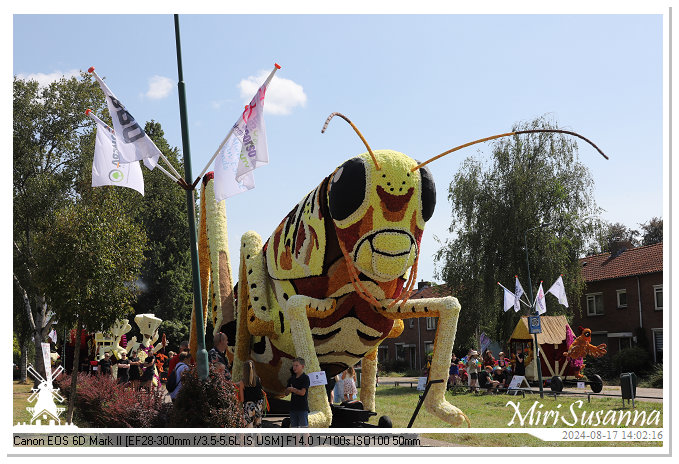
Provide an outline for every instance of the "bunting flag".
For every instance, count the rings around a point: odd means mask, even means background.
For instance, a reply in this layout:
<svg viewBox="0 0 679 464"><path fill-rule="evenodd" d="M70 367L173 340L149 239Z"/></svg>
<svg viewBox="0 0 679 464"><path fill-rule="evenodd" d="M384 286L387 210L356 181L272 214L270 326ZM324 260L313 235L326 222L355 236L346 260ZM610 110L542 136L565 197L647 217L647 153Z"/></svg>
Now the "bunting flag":
<svg viewBox="0 0 679 464"><path fill-rule="evenodd" d="M508 312L507 311L514 306L516 299L515 294L510 291L504 287L503 286L504 295L504 299L503 308L504 312Z"/></svg>
<svg viewBox="0 0 679 464"><path fill-rule="evenodd" d="M268 164L268 153L263 115L265 97L267 88L275 73L280 67L277 63L274 68L237 121L232 127L218 150L214 165L215 199L220 201L251 189L255 187L253 171L258 167Z"/></svg>
<svg viewBox="0 0 679 464"><path fill-rule="evenodd" d="M545 313L546 311L546 305L545 294L543 289L542 282L541 282L539 287L538 292L536 299L536 309L537 313L541 315Z"/></svg>
<svg viewBox="0 0 679 464"><path fill-rule="evenodd" d="M88 71L92 73L106 97L106 101L113 124L113 128L118 138L117 143L117 147L120 154L120 163L130 163L149 158L149 161L145 161L145 165L152 170L157 164L161 152L119 100L114 95L104 82L94 71L94 67L90 67Z"/></svg>
<svg viewBox="0 0 679 464"><path fill-rule="evenodd" d="M241 141L235 136L231 136L220 150L219 154L215 160L214 173L214 183L215 197L218 202L231 197L255 187L254 176L254 172L250 171L243 175L241 180L237 180L237 172L242 145Z"/></svg>
<svg viewBox="0 0 679 464"><path fill-rule="evenodd" d="M560 304L561 304L568 308L568 303L566 295L565 288L562 278L562 276L559 276L555 283L548 289L547 293L551 293L556 296Z"/></svg>
<svg viewBox="0 0 679 464"><path fill-rule="evenodd" d="M515 276L515 290L514 294L515 294L514 308L515 312L519 312L520 310L520 297L525 293L518 279L518 276Z"/></svg>
<svg viewBox="0 0 679 464"><path fill-rule="evenodd" d="M95 145L95 150L92 167L92 187L111 185L131 188L144 195L144 185L142 172L139 162L135 161L130 163L121 163L118 140L114 131L100 119L91 112L91 110L87 110L87 115L95 121L97 125Z"/></svg>

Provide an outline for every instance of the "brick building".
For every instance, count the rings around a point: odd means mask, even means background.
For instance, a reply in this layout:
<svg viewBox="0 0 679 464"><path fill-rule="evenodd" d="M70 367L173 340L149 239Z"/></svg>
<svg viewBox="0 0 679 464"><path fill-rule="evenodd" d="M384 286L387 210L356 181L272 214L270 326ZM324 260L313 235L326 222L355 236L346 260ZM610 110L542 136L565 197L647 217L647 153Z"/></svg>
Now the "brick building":
<svg viewBox="0 0 679 464"><path fill-rule="evenodd" d="M426 317L422 318L404 319L404 329L401 335L394 339L385 339L378 348L378 362L383 365L388 362L400 361L405 364L405 368L421 370L426 365L425 354L432 351L435 339L438 317ZM410 297L411 300L425 298L438 298L451 295L446 286L433 285L429 282L420 281L415 294Z"/></svg>
<svg viewBox="0 0 679 464"><path fill-rule="evenodd" d="M592 329L592 344L607 343L609 355L613 355L622 349L637 345L647 348L655 362L662 362L663 358L663 243L591 256L581 259L583 277L586 283L586 287L581 303L581 315L576 314L571 325L578 336L578 326Z"/></svg>

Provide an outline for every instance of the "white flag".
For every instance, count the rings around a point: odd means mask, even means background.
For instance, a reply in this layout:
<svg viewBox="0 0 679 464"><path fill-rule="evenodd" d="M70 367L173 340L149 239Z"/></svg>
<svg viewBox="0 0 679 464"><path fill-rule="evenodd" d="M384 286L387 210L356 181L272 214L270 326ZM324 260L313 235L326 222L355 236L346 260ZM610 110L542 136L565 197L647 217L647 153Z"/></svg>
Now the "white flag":
<svg viewBox="0 0 679 464"><path fill-rule="evenodd" d="M97 123L95 150L92 168L92 187L104 186L106 185L121 186L131 188L144 195L144 185L142 172L138 161L124 164L120 162L120 154L117 137L113 130L91 112L88 111L88 115Z"/></svg>
<svg viewBox="0 0 679 464"><path fill-rule="evenodd" d="M514 294L510 291L507 289L503 287L504 293L504 302L503 306L504 312L508 311L511 307L513 307L516 299Z"/></svg>
<svg viewBox="0 0 679 464"><path fill-rule="evenodd" d="M539 287L538 292L536 299L536 308L537 312L541 315L545 313L546 311L546 307L545 294L543 289L542 282L541 282Z"/></svg>
<svg viewBox="0 0 679 464"><path fill-rule="evenodd" d="M150 169L154 168L161 153L154 143L143 130L121 102L117 99L99 76L94 71L93 66L89 70L94 76L106 97L106 101L113 124L113 128L118 137L117 143L120 156L120 163L129 163L148 158L153 159L148 162L145 161L145 165Z"/></svg>
<svg viewBox="0 0 679 464"><path fill-rule="evenodd" d="M564 284L561 276L559 276L555 283L550 287L547 293L551 293L556 296L560 304L561 304L568 308L568 304Z"/></svg>
<svg viewBox="0 0 679 464"><path fill-rule="evenodd" d="M48 337L52 342L56 344L57 342L57 333L55 329L52 329L49 334Z"/></svg>
<svg viewBox="0 0 679 464"><path fill-rule="evenodd" d="M514 308L515 312L519 312L520 310L520 297L525 293L518 279L518 276L514 276L516 277L515 286L515 295Z"/></svg>
<svg viewBox="0 0 679 464"><path fill-rule="evenodd" d="M264 103L267 87L279 67L276 63L275 67L252 99L249 105L245 107L244 111L239 119L233 127L233 133L238 137L242 144L237 173L237 179L241 180L244 175L260 166L266 165L269 161L265 129L265 125L263 117Z"/></svg>
<svg viewBox="0 0 679 464"><path fill-rule="evenodd" d="M263 113L264 102L267 86L280 66L276 64L275 68L269 75L249 104L233 126L221 146L215 159L214 176L215 199L220 201L248 190L255 187L253 170L260 166L268 164L268 154Z"/></svg>
<svg viewBox="0 0 679 464"><path fill-rule="evenodd" d="M215 160L214 173L214 181L215 197L218 202L243 192L251 189L255 187L254 178L254 173L251 171L246 173L241 180L237 180L237 172L242 145L239 139L235 135L231 135L223 146Z"/></svg>

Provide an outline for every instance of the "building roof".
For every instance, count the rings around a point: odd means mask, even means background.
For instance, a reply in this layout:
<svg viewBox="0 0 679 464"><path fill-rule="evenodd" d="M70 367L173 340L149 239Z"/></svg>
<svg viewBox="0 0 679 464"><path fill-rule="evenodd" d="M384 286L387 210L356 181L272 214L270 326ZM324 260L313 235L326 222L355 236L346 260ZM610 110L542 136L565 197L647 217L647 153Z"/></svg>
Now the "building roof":
<svg viewBox="0 0 679 464"><path fill-rule="evenodd" d="M566 326L570 326L565 316L561 315L559 316L540 316L542 333L537 334L538 344L562 344L566 339ZM509 339L533 340L533 335L529 333L527 317L524 315L518 323Z"/></svg>
<svg viewBox="0 0 679 464"><path fill-rule="evenodd" d="M441 285L435 284L429 285L429 283L424 283L423 288L418 289L411 295L410 299L433 298L439 298L452 295L452 293L446 285Z"/></svg>
<svg viewBox="0 0 679 464"><path fill-rule="evenodd" d="M590 282L632 276L643 275L663 271L663 244L661 243L626 250L616 256L608 253L590 256L580 259L582 266L582 274L585 282Z"/></svg>

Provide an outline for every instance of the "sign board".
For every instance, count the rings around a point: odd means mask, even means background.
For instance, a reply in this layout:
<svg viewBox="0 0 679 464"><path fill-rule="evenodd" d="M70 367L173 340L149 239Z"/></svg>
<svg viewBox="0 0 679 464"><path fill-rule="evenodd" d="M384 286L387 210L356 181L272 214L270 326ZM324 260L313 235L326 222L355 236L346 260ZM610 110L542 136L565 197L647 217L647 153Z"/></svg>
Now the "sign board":
<svg viewBox="0 0 679 464"><path fill-rule="evenodd" d="M525 377L526 376L522 376L514 375L508 387L508 390L524 388L530 388L530 386L528 382Z"/></svg>
<svg viewBox="0 0 679 464"><path fill-rule="evenodd" d="M581 381L578 381L577 384L577 389L585 389L585 382Z"/></svg>
<svg viewBox="0 0 679 464"><path fill-rule="evenodd" d="M313 372L308 374L308 375L310 379L310 386L314 386L325 385L327 384L327 380L325 371L320 371L318 372Z"/></svg>
<svg viewBox="0 0 679 464"><path fill-rule="evenodd" d="M426 387L427 379L427 377L419 377L418 380L417 390L420 391L424 391Z"/></svg>
<svg viewBox="0 0 679 464"><path fill-rule="evenodd" d="M532 334L538 334L542 332L541 327L541 322L539 314L538 316L528 316L529 333Z"/></svg>

